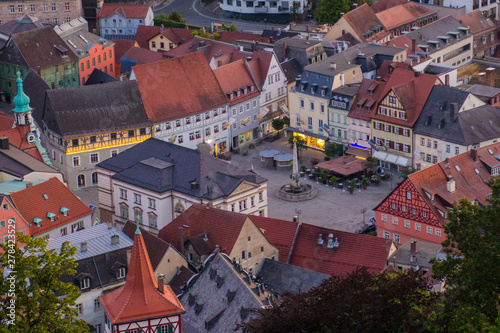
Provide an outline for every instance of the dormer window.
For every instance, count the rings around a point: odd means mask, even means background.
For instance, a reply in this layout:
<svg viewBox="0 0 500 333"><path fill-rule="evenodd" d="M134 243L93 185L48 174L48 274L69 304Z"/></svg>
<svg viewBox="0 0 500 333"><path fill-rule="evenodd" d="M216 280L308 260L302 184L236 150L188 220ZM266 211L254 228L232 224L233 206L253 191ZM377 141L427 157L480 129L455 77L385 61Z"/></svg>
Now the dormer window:
<svg viewBox="0 0 500 333"><path fill-rule="evenodd" d="M240 97L241 93L241 91L239 90L234 91L236 92L236 97Z"/></svg>
<svg viewBox="0 0 500 333"><path fill-rule="evenodd" d="M34 217L36 218L33 219L33 223L38 227L41 227L42 225L41 221L42 222L43 221L39 218Z"/></svg>
<svg viewBox="0 0 500 333"><path fill-rule="evenodd" d="M249 88L250 86L250 92L253 92L255 89L254 85L250 85Z"/></svg>
<svg viewBox="0 0 500 333"><path fill-rule="evenodd" d="M56 49L61 55L61 56L66 57L68 56L68 49L61 45L54 45L54 46Z"/></svg>
<svg viewBox="0 0 500 333"><path fill-rule="evenodd" d="M243 94L247 94L248 92L248 91L247 87L244 87L243 90Z"/></svg>
<svg viewBox="0 0 500 333"><path fill-rule="evenodd" d="M80 288L83 289L81 290L86 289L90 288L90 278L88 277L83 278L80 282Z"/></svg>
<svg viewBox="0 0 500 333"><path fill-rule="evenodd" d="M498 165L497 167L493 167L491 170L491 175L493 176L497 176L499 174L499 170L500 168Z"/></svg>
<svg viewBox="0 0 500 333"><path fill-rule="evenodd" d="M61 213L63 213L63 216L67 217L68 215L68 213L69 209L65 207L61 207L60 210Z"/></svg>
<svg viewBox="0 0 500 333"><path fill-rule="evenodd" d="M117 270L117 279L121 279L126 277L126 269L123 267L122 267Z"/></svg>
<svg viewBox="0 0 500 333"><path fill-rule="evenodd" d="M234 99L234 93L232 92L230 93L228 93L229 99L232 100Z"/></svg>
<svg viewBox="0 0 500 333"><path fill-rule="evenodd" d="M56 221L55 220L55 218L56 214L49 212L48 211L47 216L50 220L52 222Z"/></svg>

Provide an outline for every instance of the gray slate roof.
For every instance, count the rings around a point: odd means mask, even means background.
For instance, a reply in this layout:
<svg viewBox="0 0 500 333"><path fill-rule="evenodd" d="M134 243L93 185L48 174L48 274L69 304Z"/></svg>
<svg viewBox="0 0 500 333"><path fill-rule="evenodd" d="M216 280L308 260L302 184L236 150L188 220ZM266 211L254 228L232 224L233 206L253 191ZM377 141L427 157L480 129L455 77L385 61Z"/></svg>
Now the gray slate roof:
<svg viewBox="0 0 500 333"><path fill-rule="evenodd" d="M182 317L182 327L184 333L212 332L233 332L237 324L250 320L252 315L247 310L267 305L266 297L268 292L256 292L257 285L245 279L246 274L237 270L225 255L216 253L209 258L203 271L191 279L187 289L179 298L186 312Z"/></svg>
<svg viewBox="0 0 500 333"><path fill-rule="evenodd" d="M27 31L39 28L43 26L39 19L32 16L26 15L20 19L13 20L0 25L0 47L3 47L10 36L15 33Z"/></svg>
<svg viewBox="0 0 500 333"><path fill-rule="evenodd" d="M152 122L148 119L136 81L119 81L100 85L95 85L49 90L47 94L43 120L49 128L62 136L67 138L104 133L141 127L152 127Z"/></svg>
<svg viewBox="0 0 500 333"><path fill-rule="evenodd" d="M500 94L500 88L485 85L475 84L472 86L465 90L477 96L492 98L499 94Z"/></svg>
<svg viewBox="0 0 500 333"><path fill-rule="evenodd" d="M151 138L128 149L121 153L98 164L98 167L117 172L112 178L134 185L160 193L170 190L174 190L192 196L211 200L228 195L240 184L245 180L253 183L260 184L268 180L250 171L246 171L227 162L212 156L203 154L198 151L153 138ZM198 182L198 188L192 188L191 182Z"/></svg>
<svg viewBox="0 0 500 333"><path fill-rule="evenodd" d="M62 244L67 241L69 241L71 246L77 246L78 251L73 258L77 261L122 249L131 248L133 244L133 240L128 237L125 233L115 227L109 228L105 222L92 227L61 237L49 239L47 249L60 249ZM119 236L119 244L111 244L111 238L114 234ZM81 251L81 242L87 242L87 251Z"/></svg>
<svg viewBox="0 0 500 333"><path fill-rule="evenodd" d="M256 277L260 283L264 283L270 291L276 294L280 295L286 292L293 293L307 292L313 287L320 285L325 280L329 278L329 275L321 273L269 259L264 259L260 267Z"/></svg>
<svg viewBox="0 0 500 333"><path fill-rule="evenodd" d="M411 241L408 241L397 249L388 259L388 262L392 262L396 265L403 265L418 266L425 269L429 269L433 266L428 261L433 258L446 259L440 252L442 248L441 244L432 243L417 241L417 253L413 255L416 256L417 260L410 261L410 258L413 252L411 250Z"/></svg>
<svg viewBox="0 0 500 333"><path fill-rule="evenodd" d="M46 91L51 89L49 85L33 70L30 68L23 82L23 89L25 93L30 99L30 106L33 108L32 115L39 128L43 128L42 122L45 100Z"/></svg>
<svg viewBox="0 0 500 333"><path fill-rule="evenodd" d="M368 72L380 68L384 60L388 60L392 61L394 56L399 53L405 51L405 49L369 43L359 43L329 58L333 59L337 63L342 61L347 63L360 64L363 72Z"/></svg>
<svg viewBox="0 0 500 333"><path fill-rule="evenodd" d="M499 137L500 129L500 110L490 105L485 105L459 112L458 117L454 122L452 119L450 103L458 103L459 111L470 93L453 88L444 86L434 86L424 107L420 116L415 125L414 129L415 133L462 145L470 145ZM438 126L444 119L444 126L440 129ZM443 108L444 102L447 105Z"/></svg>
<svg viewBox="0 0 500 333"><path fill-rule="evenodd" d="M290 58L292 59L287 60L282 63L281 62L281 66L288 82L289 83L293 82L298 76L302 74L303 71L301 66L298 61L294 58Z"/></svg>
<svg viewBox="0 0 500 333"><path fill-rule="evenodd" d="M90 85L106 83L119 81L119 80L112 76L96 68L92 71L91 75L90 75L87 80L86 80L84 85Z"/></svg>
<svg viewBox="0 0 500 333"><path fill-rule="evenodd" d="M265 37L272 38L275 40L278 40L282 38L289 37L293 37L299 35L299 33L297 32L292 32L280 30L264 30L262 33L261 37Z"/></svg>

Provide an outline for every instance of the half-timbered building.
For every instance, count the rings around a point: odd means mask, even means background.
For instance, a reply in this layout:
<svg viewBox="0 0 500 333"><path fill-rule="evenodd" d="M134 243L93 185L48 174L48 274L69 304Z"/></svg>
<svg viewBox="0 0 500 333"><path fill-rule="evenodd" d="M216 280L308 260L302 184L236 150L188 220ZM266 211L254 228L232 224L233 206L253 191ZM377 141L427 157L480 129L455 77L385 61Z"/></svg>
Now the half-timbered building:
<svg viewBox="0 0 500 333"><path fill-rule="evenodd" d="M376 143L374 157L378 159L383 167L390 169L398 170L412 165L413 147L413 127L418 118L427 99L434 85L441 82L437 76L425 74L420 74L411 70L399 68L395 68L392 72L381 96L381 99L371 118L372 140Z"/></svg>
<svg viewBox="0 0 500 333"><path fill-rule="evenodd" d="M169 286L164 284L164 278L161 274L156 280L143 238L139 228L139 224L137 224L125 285L111 292L99 297L101 303L105 311L105 333L112 333L138 332L147 333L181 333L181 315L186 311Z"/></svg>
<svg viewBox="0 0 500 333"><path fill-rule="evenodd" d="M447 220L447 211L463 197L470 202L482 205L488 205L487 198L493 193L487 182L493 176L497 176L500 168L500 142L478 149L474 149L453 157L422 170L411 174L402 182L374 209L376 221L378 237L389 238L400 244L413 240L441 243L446 237L443 227Z"/></svg>

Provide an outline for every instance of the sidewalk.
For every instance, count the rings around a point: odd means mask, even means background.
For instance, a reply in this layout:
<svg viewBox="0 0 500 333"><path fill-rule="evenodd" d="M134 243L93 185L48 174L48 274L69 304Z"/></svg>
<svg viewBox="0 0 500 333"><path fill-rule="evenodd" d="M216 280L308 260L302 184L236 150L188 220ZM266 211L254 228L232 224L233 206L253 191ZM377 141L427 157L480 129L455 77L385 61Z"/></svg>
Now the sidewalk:
<svg viewBox="0 0 500 333"><path fill-rule="evenodd" d="M268 149L274 149L284 152L291 153L287 139L283 137L271 143L265 142L248 151L247 157L237 154L232 155L231 163L247 170L252 168L268 180L268 217L290 220L298 214L301 221L315 225L353 232L363 226L363 218L362 209L366 207L365 224L374 215L373 208L377 206L385 196L391 192L391 181L381 181L379 186L370 186L365 190L356 190L352 195L341 189L334 189L330 186L326 186L307 179L301 178L302 182L313 185L318 191L318 195L313 200L301 202L292 202L284 201L275 197L275 193L282 185L289 184L291 171L281 171L261 166L259 152ZM302 151L302 159L301 164L311 167L310 159L314 157L323 161L325 153L310 148ZM393 188L400 180L398 175L391 175Z"/></svg>

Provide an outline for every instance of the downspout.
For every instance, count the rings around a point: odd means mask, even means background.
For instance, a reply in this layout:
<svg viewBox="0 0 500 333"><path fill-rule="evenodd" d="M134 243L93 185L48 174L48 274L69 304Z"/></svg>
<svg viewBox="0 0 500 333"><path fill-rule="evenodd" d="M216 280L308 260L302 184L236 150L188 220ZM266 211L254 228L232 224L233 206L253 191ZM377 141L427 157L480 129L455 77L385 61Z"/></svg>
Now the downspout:
<svg viewBox="0 0 500 333"><path fill-rule="evenodd" d="M92 257L94 265L97 275L101 288L103 288L102 282L100 276L95 260L95 257Z"/></svg>

